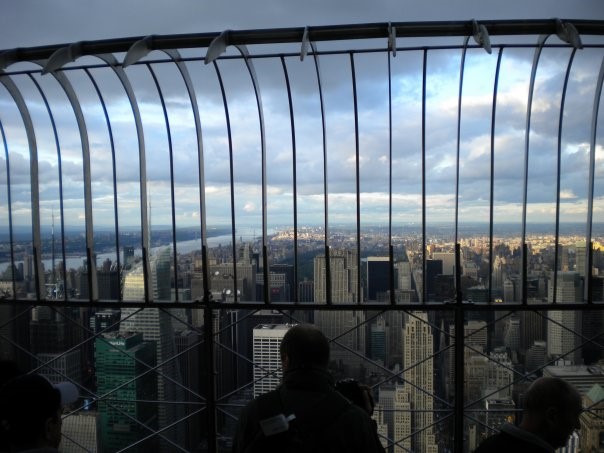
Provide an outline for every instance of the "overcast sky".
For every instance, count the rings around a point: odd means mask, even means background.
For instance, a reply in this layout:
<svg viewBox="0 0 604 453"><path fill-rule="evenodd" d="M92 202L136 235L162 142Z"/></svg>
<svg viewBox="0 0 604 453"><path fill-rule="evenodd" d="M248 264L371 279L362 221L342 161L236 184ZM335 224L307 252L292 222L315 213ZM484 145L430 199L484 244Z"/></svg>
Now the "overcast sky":
<svg viewBox="0 0 604 453"><path fill-rule="evenodd" d="M124 0L118 1L1 1L0 48L11 48L120 37L295 26L400 21L492 19L604 19L604 0L549 1L327 1L286 2L274 0L229 2ZM454 217L456 128L460 51L447 53L431 52L428 57L426 140L428 222L452 222ZM489 56L480 48L468 52L464 82L460 182L460 222L488 221L490 178L490 122L497 51ZM502 58L498 94L495 151L495 222L520 222L527 93L533 49L506 49ZM386 53L354 56L358 93L362 223L388 224L388 102ZM393 220L402 223L421 223L421 52L400 52L392 62L393 98ZM326 106L330 219L333 224L355 222L355 149L350 58L346 55L321 59ZM545 50L537 77L533 111L528 196L530 222L553 222L555 209L556 150L560 95L570 49ZM601 49L589 49L576 53L568 89L563 135L561 197L561 220L583 222L586 216L588 143L595 83L603 53ZM218 64L226 87L233 135L236 215L240 225L261 226L261 207L258 117L252 86L241 62L223 61ZM270 225L293 224L292 159L288 104L280 60L256 61L266 123L268 211ZM323 223L323 180L320 108L312 62L288 59L296 121L299 223ZM201 110L206 174L206 206L209 225L230 222L230 199L228 147L220 87L214 68L195 61L189 65ZM174 150L176 216L178 225L194 225L200 221L195 140L191 107L174 65L153 65L167 103ZM147 151L147 172L153 224L170 224L170 178L165 125L155 85L147 67L136 66L126 69L141 107ZM107 102L115 138L120 225L136 224L138 220L139 178L133 119L122 90L110 70L92 71ZM107 128L98 97L85 73L73 71L67 73L82 104L90 137L95 225L108 225L113 221L113 185ZM52 76L34 76L47 95L57 123L62 152L62 169L66 224L77 225L83 221L81 149L74 118ZM15 76L34 118L39 149L41 215L43 224L49 224L53 210L58 211L57 154L47 112L33 83L25 76ZM0 116L11 144L11 176L14 223L27 224L30 182L28 149L19 115L7 93L0 90ZM604 221L604 159L602 126L598 136L595 221ZM4 193L0 202L1 223L8 217ZM0 183L7 181L5 171L0 172Z"/></svg>
<svg viewBox="0 0 604 453"><path fill-rule="evenodd" d="M315 0L298 1L284 0L169 0L105 0L101 1L81 0L1 0L0 31L0 48L24 47L78 41L155 34L167 34L221 31L227 29L267 28L376 22L488 19L539 19L556 17L570 19L604 19L604 0L415 0Z"/></svg>

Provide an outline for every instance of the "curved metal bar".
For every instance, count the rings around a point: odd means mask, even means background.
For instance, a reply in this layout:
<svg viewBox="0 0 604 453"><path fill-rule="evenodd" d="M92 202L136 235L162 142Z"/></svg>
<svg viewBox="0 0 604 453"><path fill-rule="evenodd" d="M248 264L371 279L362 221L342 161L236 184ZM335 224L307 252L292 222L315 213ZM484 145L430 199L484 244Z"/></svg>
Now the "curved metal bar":
<svg viewBox="0 0 604 453"><path fill-rule="evenodd" d="M261 152L261 157L262 211L262 251L263 267L264 299L264 303L270 303L269 278L269 270L267 250L268 243L267 236L267 192L266 188L267 184L266 175L266 145L264 119L261 93L254 66L252 61L249 57L249 53L247 49L244 45L234 45L243 57L253 85L258 112L258 117L260 130Z"/></svg>
<svg viewBox="0 0 604 453"><path fill-rule="evenodd" d="M232 132L231 130L230 117L224 84L216 60L211 63L213 63L220 87L225 113L229 151L230 190L231 214L232 236L233 271L234 302L238 302L237 285L237 265L236 242L236 224L234 190L234 176L233 153Z"/></svg>
<svg viewBox="0 0 604 453"><path fill-rule="evenodd" d="M327 155L326 130L326 122L322 84L322 80L317 49L313 41L309 41L313 53L313 57L317 79L320 103L322 127L323 161L324 193L324 224L325 246L326 285L326 304L330 306L332 302L331 281L330 252L329 247L329 232L328 209L328 178Z"/></svg>
<svg viewBox="0 0 604 453"><path fill-rule="evenodd" d="M292 145L292 160L293 210L294 232L294 288L293 292L294 296L294 303L299 303L298 276L298 224L297 191L297 165L295 119L293 108L292 96L289 78L284 56L280 57L282 64L288 98L288 103L290 119L290 125Z"/></svg>
<svg viewBox="0 0 604 453"><path fill-rule="evenodd" d="M586 283L583 288L585 292L584 297L588 302L592 302L591 266L591 262L590 258L592 249L591 238L592 240L593 214L594 188L595 168L596 138L597 134L598 118L604 80L604 57L601 64L595 92L591 126L590 149L590 157L588 195L587 229L586 236L586 251L585 276Z"/></svg>
<svg viewBox="0 0 604 453"><path fill-rule="evenodd" d="M98 291L96 265L94 253L93 223L92 208L91 172L90 163L90 154L87 129L83 113L75 91L68 78L61 72L52 72L51 74L59 84L67 96L73 110L78 126L82 148L83 165L85 217L85 221L88 273L89 299L92 301L98 301ZM44 62L36 61L35 63L44 68L45 66Z"/></svg>
<svg viewBox="0 0 604 453"><path fill-rule="evenodd" d="M388 117L389 139L389 193L388 236L389 246L388 244L389 254L389 277L390 299L391 306L396 303L395 293L394 270L394 250L392 242L392 155L393 136L392 109L392 81L391 58L396 55L396 31L395 27L391 27L389 46L389 51L387 52L388 82Z"/></svg>
<svg viewBox="0 0 604 453"><path fill-rule="evenodd" d="M118 63L114 56L110 54L101 54L95 56L108 64L120 81L125 91L129 101L133 115L136 129L139 155L139 177L141 204L140 202L141 222L141 244L143 264L145 302L149 302L153 300L151 273L149 265L150 249L148 210L147 198L148 200L146 169L146 157L143 126L138 103L130 82L123 68Z"/></svg>
<svg viewBox="0 0 604 453"><path fill-rule="evenodd" d="M421 130L421 157L422 179L421 186L422 208L422 298L421 303L425 304L428 298L427 289L426 254L426 99L427 61L427 48L423 51L422 74L422 115L421 119L422 123Z"/></svg>
<svg viewBox="0 0 604 453"><path fill-rule="evenodd" d="M12 216L12 201L11 192L10 169L10 161L7 141L2 121L0 121L0 135L2 136L2 140L5 152L5 163L7 179L7 203L9 231L10 251L10 263L12 271L12 281L11 279L12 292L11 297L16 298L16 277L14 273L15 266L14 249L13 223Z"/></svg>
<svg viewBox="0 0 604 453"><path fill-rule="evenodd" d="M119 223L118 208L117 179L116 165L115 146L112 128L110 120L104 99L96 81L92 75L89 69L85 69L85 71L93 85L102 107L104 116L108 131L109 136L112 160L113 197L114 213L114 228L116 251L116 258L118 278L121 283L122 280L121 274L122 274L120 259ZM118 291L118 300L122 301L122 292Z"/></svg>
<svg viewBox="0 0 604 453"><path fill-rule="evenodd" d="M360 221L360 173L359 162L360 158L359 139L358 108L356 77L354 61L354 54L350 52L350 58L352 82L353 94L354 118L355 130L355 169L356 191L356 231L357 267L359 276L357 279L357 298L356 302L360 303L362 299L361 294L361 280L360 276L361 272L361 263L360 228L361 230Z"/></svg>
<svg viewBox="0 0 604 453"><path fill-rule="evenodd" d="M525 143L524 166L523 191L522 221L521 232L521 244L523 248L522 257L522 303L527 304L527 275L528 257L525 252L529 249L526 246L526 222L528 194L528 176L530 131L531 121L532 105L537 68L545 41L548 39L549 35L541 35L538 40L534 55L530 78L527 102L527 112L525 130ZM555 255L557 261L557 252Z"/></svg>
<svg viewBox="0 0 604 453"><path fill-rule="evenodd" d="M561 170L561 159L562 155L561 144L563 119L567 89L571 70L576 51L576 47L571 53L567 67L561 96L561 103L559 117L557 144L557 159L556 214L555 228L554 259L553 291L552 300L552 304L556 304L557 294L558 272L558 265L559 231L560 209Z"/></svg>
<svg viewBox="0 0 604 453"><path fill-rule="evenodd" d="M36 294L39 301L46 301L46 294L44 290L45 281L41 258L41 242L40 219L39 192L37 143L32 120L28 108L22 95L18 88L11 78L0 69L0 81L5 87L15 102L23 121L29 147L30 157L31 204L32 216L32 233L34 265L36 275L35 282Z"/></svg>
<svg viewBox="0 0 604 453"><path fill-rule="evenodd" d="M191 105L194 118L197 141L198 155L198 173L199 183L201 234L202 268L204 295L204 300L209 300L210 296L209 285L207 250L207 239L205 201L205 184L203 150L201 124L198 105L194 87L189 72L178 51L174 49L163 49L162 51L169 56L177 67L185 84ZM123 61L123 68L135 63L152 51L155 47L154 44L155 36L151 35L134 43L128 51Z"/></svg>
<svg viewBox="0 0 604 453"><path fill-rule="evenodd" d="M190 101L193 113L197 140L198 160L198 170L200 205L201 235L202 259L202 269L203 283L204 299L209 300L210 296L207 251L206 207L205 196L205 177L204 164L203 145L201 123L199 109L194 87L188 70L185 63L182 62L178 50L165 50L164 52L170 56L179 70L185 84Z"/></svg>
<svg viewBox="0 0 604 453"><path fill-rule="evenodd" d="M169 118L162 90L154 70L150 64L145 64L151 75L158 93L162 107L168 142L170 178L171 211L172 232L173 254L174 277L175 283L175 301L179 302L178 291L178 264L176 235L175 204L174 170L173 161L173 149L169 119Z"/></svg>
<svg viewBox="0 0 604 453"><path fill-rule="evenodd" d="M64 215L63 179L62 176L62 163L61 150L54 116L51 109L44 91L42 89L38 82L30 72L29 76L36 87L43 100L50 120L56 147L57 153L59 184L60 221L61 227L61 244L62 260L61 262L63 274L63 282L65 282L66 274L66 259L65 238ZM64 291L64 300L67 300L67 291ZM54 263L53 265L53 273L54 271ZM64 287L66 290L66 285Z"/></svg>
<svg viewBox="0 0 604 453"><path fill-rule="evenodd" d="M455 205L455 242L456 248L460 238L458 236L459 232L458 228L459 222L459 191L460 169L460 153L461 131L461 117L462 103L463 87L466 56L467 48L470 36L466 36L464 40L460 65L459 87L457 117L457 130L456 153L456 182ZM456 277L462 271L457 264L455 271ZM460 293L460 288L456 288L456 293ZM456 302L461 303L461 299Z"/></svg>
<svg viewBox="0 0 604 453"><path fill-rule="evenodd" d="M493 259L493 232L494 210L494 166L495 144L495 126L498 86L501 61L504 47L500 47L498 54L494 83L491 122L491 131L490 144L491 148L490 159L490 207L489 212L490 216L489 227L489 275L488 298L488 302L492 303L492 281Z"/></svg>

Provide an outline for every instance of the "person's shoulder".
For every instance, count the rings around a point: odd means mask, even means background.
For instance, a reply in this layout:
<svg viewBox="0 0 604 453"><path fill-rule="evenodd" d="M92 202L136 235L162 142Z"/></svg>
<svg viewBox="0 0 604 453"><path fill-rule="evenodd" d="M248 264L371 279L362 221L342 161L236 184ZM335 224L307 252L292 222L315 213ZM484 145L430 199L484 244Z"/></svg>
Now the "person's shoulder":
<svg viewBox="0 0 604 453"><path fill-rule="evenodd" d="M475 451L474 453L494 453L516 451L526 453L546 453L549 451L534 443L527 440L520 436L514 434L515 430L513 429L503 430L491 436L483 441Z"/></svg>
<svg viewBox="0 0 604 453"><path fill-rule="evenodd" d="M475 453L495 453L500 452L509 451L509 436L506 435L500 432L499 432L483 440L475 451Z"/></svg>

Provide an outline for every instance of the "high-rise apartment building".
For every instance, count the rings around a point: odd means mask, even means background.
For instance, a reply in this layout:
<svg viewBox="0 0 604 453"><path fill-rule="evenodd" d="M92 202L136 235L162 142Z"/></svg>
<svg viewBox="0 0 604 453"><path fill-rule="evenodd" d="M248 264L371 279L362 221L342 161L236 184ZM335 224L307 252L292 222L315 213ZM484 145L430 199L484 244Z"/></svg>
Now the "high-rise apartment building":
<svg viewBox="0 0 604 453"><path fill-rule="evenodd" d="M253 356L254 368L253 372L254 386L254 397L258 396L274 389L280 384L282 376L281 362L281 358L279 350L281 342L285 334L293 325L287 324L261 324L253 329Z"/></svg>

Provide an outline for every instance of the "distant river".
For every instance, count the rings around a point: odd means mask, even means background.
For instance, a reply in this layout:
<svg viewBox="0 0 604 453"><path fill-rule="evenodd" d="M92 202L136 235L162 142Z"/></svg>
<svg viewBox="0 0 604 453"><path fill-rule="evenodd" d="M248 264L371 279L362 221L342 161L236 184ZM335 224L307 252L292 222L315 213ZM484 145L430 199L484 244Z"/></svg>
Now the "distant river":
<svg viewBox="0 0 604 453"><path fill-rule="evenodd" d="M201 239L192 239L194 240L178 241L176 247L177 253L182 254L190 253L197 250L201 250ZM227 246L231 245L232 239L232 234L227 234L207 238L208 247ZM65 263L68 270L73 268L76 269L83 265L85 258L84 256L76 256L74 257L66 257ZM114 251L106 253L97 253L97 267L101 267L104 261L108 259L115 263L117 254ZM249 231L243 230L236 235L237 242L241 238L245 241L250 241L257 237L258 230L251 230ZM43 259L44 268L49 271L52 267L52 259ZM9 265L7 261L0 263L0 274L4 272ZM171 245L167 244L162 246L152 247L153 253ZM57 251L55 262L58 264L61 258L60 250ZM142 256L142 250L138 247L135 251L135 256ZM15 263L17 266L24 261L16 259ZM269 230L268 235L275 234L276 230ZM123 259L122 255L119 259Z"/></svg>

